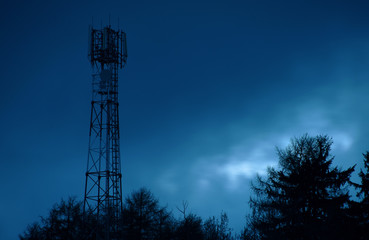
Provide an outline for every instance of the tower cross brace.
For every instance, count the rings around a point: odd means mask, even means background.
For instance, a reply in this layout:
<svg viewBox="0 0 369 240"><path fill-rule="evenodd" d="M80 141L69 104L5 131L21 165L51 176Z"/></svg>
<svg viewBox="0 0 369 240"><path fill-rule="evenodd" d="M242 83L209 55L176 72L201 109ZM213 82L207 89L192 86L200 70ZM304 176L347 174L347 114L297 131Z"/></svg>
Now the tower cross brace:
<svg viewBox="0 0 369 240"><path fill-rule="evenodd" d="M88 55L94 71L92 75L92 94L90 124L88 154L86 176L83 210L86 217L88 211L95 219L88 221L88 226L91 237L97 239L120 239L120 225L122 210L122 181L120 151L119 118L118 85L118 69L124 67L127 58L126 35L122 30L114 31L110 25L101 29L89 28L89 53Z"/></svg>

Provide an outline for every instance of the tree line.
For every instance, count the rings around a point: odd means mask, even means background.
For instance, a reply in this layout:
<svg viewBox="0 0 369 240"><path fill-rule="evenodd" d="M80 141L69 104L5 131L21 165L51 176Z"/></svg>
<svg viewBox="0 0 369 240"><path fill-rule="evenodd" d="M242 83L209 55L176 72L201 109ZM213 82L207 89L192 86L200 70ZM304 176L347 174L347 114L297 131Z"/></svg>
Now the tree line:
<svg viewBox="0 0 369 240"><path fill-rule="evenodd" d="M180 240L203 239L210 240L217 239L228 240L232 239L232 235L231 230L228 225L228 217L226 213L222 212L219 218L213 217L203 221L202 218L192 213L186 214L188 203L183 203L183 208L179 209L184 216L179 219L174 219L172 212L168 211L167 207L160 206L157 198L146 188L142 188L134 192L126 198L119 231L121 239L134 240L169 240L173 239ZM92 213L86 213L87 217L83 215L83 203L74 198L70 198L66 201L63 200L59 203L54 205L46 218L41 217L41 221L29 225L24 233L18 237L22 240L35 240L64 239L68 240L77 239L95 239L95 236L91 236L89 226L93 226L96 219Z"/></svg>
<svg viewBox="0 0 369 240"><path fill-rule="evenodd" d="M355 166L344 169L332 165L334 157L330 154L333 142L330 137L320 135L313 137L306 135L292 139L290 145L284 149L276 149L279 160L278 166L268 168L266 177L258 176L252 184L253 194L249 201L251 211L246 217L246 224L241 233L233 233L228 224L228 215L222 211L219 217L211 217L205 220L195 214L186 212L188 206L186 202L178 210L184 215L179 218L175 218L172 212L160 205L158 200L147 188L142 188L128 196L125 201L119 232L121 239L136 240L229 240L237 239L246 240L291 239L311 240L328 239L356 239L360 240L369 239L369 152L363 154L364 168L359 171L360 183L353 183L351 179ZM48 216L28 226L24 233L19 236L20 240L42 239L94 239L86 226L94 221L94 215L83 217L82 203L71 197L66 201L62 200L51 209Z"/></svg>

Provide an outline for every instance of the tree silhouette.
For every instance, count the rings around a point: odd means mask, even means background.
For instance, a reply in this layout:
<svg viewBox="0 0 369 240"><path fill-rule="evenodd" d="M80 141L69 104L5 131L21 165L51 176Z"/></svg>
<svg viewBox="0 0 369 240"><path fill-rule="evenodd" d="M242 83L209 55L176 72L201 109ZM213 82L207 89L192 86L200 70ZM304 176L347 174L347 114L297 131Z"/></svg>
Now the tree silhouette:
<svg viewBox="0 0 369 240"><path fill-rule="evenodd" d="M364 158L364 171L361 169L359 176L361 180L361 184L357 185L360 190L357 195L358 197L362 197L361 201L362 205L365 209L369 209L369 152L365 152L367 153L363 154ZM368 220L369 222L369 212L366 212L366 216L365 216Z"/></svg>
<svg viewBox="0 0 369 240"><path fill-rule="evenodd" d="M204 240L228 240L232 239L232 235L231 230L228 226L228 222L229 222L227 214L223 212L220 216L220 221L214 217L215 216L209 218L204 222L203 227L205 236Z"/></svg>
<svg viewBox="0 0 369 240"><path fill-rule="evenodd" d="M369 151L362 155L364 156L364 172L362 168L359 173L359 176L361 180L361 184L352 183L358 191L357 196L359 199L359 201L350 201L350 208L348 209L348 213L350 220L345 229L349 229L352 234L353 238L362 240L366 239L369 235Z"/></svg>
<svg viewBox="0 0 369 240"><path fill-rule="evenodd" d="M364 171L362 170L360 171L359 176L361 180L361 184L359 186L360 192L359 190L358 197L362 197L360 203L360 209L361 215L359 215L360 217L360 230L362 238L363 240L365 236L369 236L369 152L365 152L367 153L363 154L364 158Z"/></svg>
<svg viewBox="0 0 369 240"><path fill-rule="evenodd" d="M82 203L75 200L75 198L70 198L66 201L62 200L60 204L55 204L50 211L48 218L41 218L41 223L34 223L28 226L24 234L19 236L21 240L44 239L87 239L86 234L84 230L82 218L83 215L82 210Z"/></svg>
<svg viewBox="0 0 369 240"><path fill-rule="evenodd" d="M333 158L330 153L332 144L331 138L324 136L311 137L304 135L304 137L292 139L290 145L285 149L276 149L280 165L276 168L268 168L266 177L257 176L256 182L251 185L254 195L250 199L250 205L252 212L247 219L247 224L237 239L247 240L274 239L298 239L302 240L309 239L317 240L322 239L353 239L361 240L368 239L369 233L369 151L364 154L364 167L359 173L360 183L352 183L350 179L354 166L344 170L332 166ZM228 215L222 212L219 219L210 216L204 223L200 216L188 212L188 203L184 200L182 208L177 208L184 216L180 219L174 219L172 213L167 211L166 207L160 206L157 198L146 188L142 188L132 193L125 201L121 222L118 234L126 240L229 240L234 239L231 230L228 226ZM53 206L46 217L42 217L40 221L29 225L22 235L18 235L21 240L77 239L90 240L96 237L88 226L96 226L96 215L87 211L83 217L82 202L76 201L74 197ZM357 195L358 201L351 201L348 188L351 184L358 189Z"/></svg>
<svg viewBox="0 0 369 240"><path fill-rule="evenodd" d="M24 234L19 236L20 239L23 240L41 240L46 239L46 237L42 230L42 228L39 223L36 222L28 226L27 229L24 233Z"/></svg>
<svg viewBox="0 0 369 240"><path fill-rule="evenodd" d="M168 239L172 236L173 223L171 215L167 211L165 207L160 207L158 201L149 190L145 188L141 188L141 189L137 191L132 193L131 196L126 199L126 205L123 211L123 226L124 224L123 233L126 239L138 240L161 239Z"/></svg>
<svg viewBox="0 0 369 240"><path fill-rule="evenodd" d="M277 149L280 169L268 168L268 175L266 179L258 176L256 185L253 185L253 190L257 197L250 198L250 205L253 211L250 220L250 227L258 234L257 236L262 239L345 239L344 227L345 217L344 207L349 203L349 194L347 188L350 176L354 170L354 166L346 170L341 170L336 167L331 168L333 158L330 154L332 140L326 136L322 136L310 137L306 135L298 139L293 139L290 145L285 150Z"/></svg>
<svg viewBox="0 0 369 240"><path fill-rule="evenodd" d="M179 222L176 231L176 239L181 240L203 240L204 238L204 234L202 228L202 219L194 214L190 213L185 218Z"/></svg>

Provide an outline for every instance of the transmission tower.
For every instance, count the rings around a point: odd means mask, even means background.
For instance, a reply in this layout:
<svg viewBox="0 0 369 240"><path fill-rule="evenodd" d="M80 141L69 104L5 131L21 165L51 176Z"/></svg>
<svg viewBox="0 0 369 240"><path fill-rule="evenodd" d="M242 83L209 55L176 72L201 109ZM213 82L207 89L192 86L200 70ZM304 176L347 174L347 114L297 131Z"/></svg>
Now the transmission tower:
<svg viewBox="0 0 369 240"><path fill-rule="evenodd" d="M127 58L126 35L122 30L114 31L110 25L101 29L89 28L89 51L88 56L93 68L92 81L92 90L91 113L87 167L86 176L84 202L84 216L88 212L97 217L90 222L89 231L92 238L101 239L120 239L119 232L120 222L122 211L122 181L120 151L120 145L118 104L118 70L124 67Z"/></svg>

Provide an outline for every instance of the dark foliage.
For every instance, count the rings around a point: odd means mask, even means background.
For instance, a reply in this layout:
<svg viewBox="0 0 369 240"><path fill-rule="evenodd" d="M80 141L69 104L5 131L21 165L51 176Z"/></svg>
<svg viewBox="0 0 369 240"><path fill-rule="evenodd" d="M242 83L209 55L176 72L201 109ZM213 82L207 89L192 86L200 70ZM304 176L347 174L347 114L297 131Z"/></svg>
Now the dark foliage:
<svg viewBox="0 0 369 240"><path fill-rule="evenodd" d="M126 199L120 231L118 234L122 239L129 240L210 240L216 239L223 240L228 240L232 239L230 230L228 227L228 218L226 214L222 212L220 220L213 217L202 224L202 219L194 214L184 214L184 218L181 220L174 219L171 213L167 211L166 207L161 207L158 201L148 189L144 188L134 192ZM96 217L88 212L83 218L82 203L71 198L67 201L62 200L60 204L54 205L47 218L41 218L41 223L34 223L28 226L25 232L19 236L21 240L31 240L36 239L40 240L65 239L71 240L78 239L95 239L97 231L93 231L90 226L95 226Z"/></svg>
<svg viewBox="0 0 369 240"><path fill-rule="evenodd" d="M160 207L158 201L149 190L143 188L138 191L131 194L132 195L126 199L126 206L123 211L123 229L124 239L131 240L160 240L171 239L173 235L173 228L174 222L171 216L167 211L165 207Z"/></svg>
<svg viewBox="0 0 369 240"><path fill-rule="evenodd" d="M352 239L356 239L363 240L368 239L369 233L369 151L362 155L364 156L364 171L362 170L358 173L361 180L361 184L352 184L359 190L357 194L359 201L351 201L350 206L348 210L348 214L350 218L350 222L346 227L352 234Z"/></svg>
<svg viewBox="0 0 369 240"><path fill-rule="evenodd" d="M228 226L228 221L229 223L228 217L226 213L222 213L220 216L220 221L214 217L212 217L208 219L204 222L203 229L204 227L205 240L230 240L232 239L232 235L231 230Z"/></svg>
<svg viewBox="0 0 369 240"><path fill-rule="evenodd" d="M284 150L278 149L280 169L269 168L267 179L258 177L257 182L253 187L256 197L250 199L250 203L253 213L250 219L250 227L260 239L347 239L345 225L348 220L345 213L345 208L349 203L349 194L347 188L350 176L354 169L353 167L346 170L331 167L333 158L330 154L332 140L326 136L310 137L306 135L298 139L294 139L291 144Z"/></svg>
<svg viewBox="0 0 369 240"><path fill-rule="evenodd" d="M363 154L364 158L364 171L362 170L360 171L359 176L361 179L361 184L357 185L357 186L359 189L357 196L362 198L361 201L362 205L364 208L365 209L369 209L369 152L365 152L367 153ZM369 212L366 212L364 217L369 220Z"/></svg>
<svg viewBox="0 0 369 240"><path fill-rule="evenodd" d="M189 214L189 215L185 217L182 221L179 222L177 227L176 230L176 239L179 240L203 240L204 238L204 234L202 228L202 219L199 217L193 214Z"/></svg>
<svg viewBox="0 0 369 240"><path fill-rule="evenodd" d="M82 215L83 217L82 207L82 203L77 201L73 198L71 198L66 201L62 200L60 204L57 204L53 206L49 213L49 216L41 219L41 223L34 223L28 227L24 234L20 236L20 239L25 240L37 239L41 240L58 239L68 239L72 240L77 239L88 239L87 235L83 226Z"/></svg>
<svg viewBox="0 0 369 240"><path fill-rule="evenodd" d="M332 141L328 136L322 136L310 137L306 135L300 138L292 140L290 145L285 150L277 149L279 168L269 168L266 177L257 177L256 184L251 185L255 195L249 200L252 212L248 217L246 226L237 239L246 240L292 239L296 240L343 239L350 239L361 240L368 239L369 233L369 152L364 154L364 168L359 173L360 183L352 183L349 179L355 167L344 170L332 166L333 158L330 153ZM228 217L226 213L221 213L220 218L211 217L204 221L194 213L187 213L188 203L183 201L183 209L178 209L184 217L176 220L166 207L160 206L158 201L148 189L143 188L129 195L125 202L119 229L118 236L126 240L229 240L236 239L228 226ZM83 240L96 239L96 234L104 234L99 230L92 230L92 225L96 228L96 216L88 211L83 217L82 203L71 198L53 206L48 216L28 226L24 233L18 237L22 240L82 239ZM348 188L352 184L357 190L358 201L350 200Z"/></svg>

